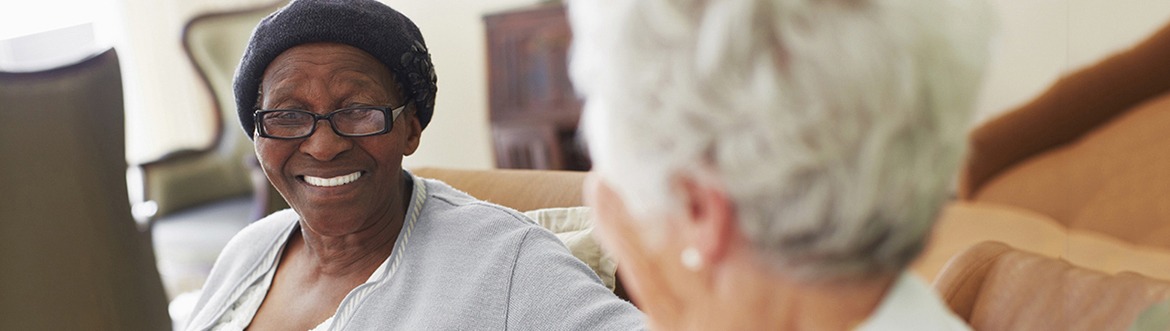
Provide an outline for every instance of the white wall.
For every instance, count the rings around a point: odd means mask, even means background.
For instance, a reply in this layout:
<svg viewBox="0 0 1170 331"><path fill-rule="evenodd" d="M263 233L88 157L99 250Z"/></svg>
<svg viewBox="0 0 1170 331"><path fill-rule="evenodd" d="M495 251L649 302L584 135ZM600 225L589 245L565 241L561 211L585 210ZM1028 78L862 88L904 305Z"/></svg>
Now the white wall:
<svg viewBox="0 0 1170 331"><path fill-rule="evenodd" d="M200 14L218 10L253 7L273 0L116 0L122 36L115 39L122 63L123 79L126 91L127 157L130 163L139 163L156 159L169 152L187 148L193 149L207 147L212 141L212 129L217 115L213 112L209 94L182 49L182 30L187 21ZM228 123L230 129L238 129L238 123Z"/></svg>
<svg viewBox="0 0 1170 331"><path fill-rule="evenodd" d="M485 34L482 16L486 14L533 4L537 2L532 0L425 0L404 1L382 0L413 20L419 27L431 52L439 83L434 118L423 134L419 151L414 155L404 159L404 167L435 166L480 169L493 168L495 164L488 122L488 97Z"/></svg>
<svg viewBox="0 0 1170 331"><path fill-rule="evenodd" d="M1138 41L1170 21L1170 0L990 0L1000 14L1000 32L997 51L978 105L978 119L984 119L1028 100L1043 90L1057 78L1071 70L1090 63ZM218 8L250 6L270 0L119 0L127 38L120 47L126 73L127 90L135 91L127 98L128 112L129 157L132 162L150 160L176 148L203 146L211 139L206 127L213 123L205 93L182 52L179 39L184 22L199 13ZM439 78L435 117L424 133L420 151L403 162L406 167L433 166L464 168L489 168L494 166L487 117L486 54L482 18L484 14L535 4L537 0L382 0L409 16L419 25L430 48Z"/></svg>

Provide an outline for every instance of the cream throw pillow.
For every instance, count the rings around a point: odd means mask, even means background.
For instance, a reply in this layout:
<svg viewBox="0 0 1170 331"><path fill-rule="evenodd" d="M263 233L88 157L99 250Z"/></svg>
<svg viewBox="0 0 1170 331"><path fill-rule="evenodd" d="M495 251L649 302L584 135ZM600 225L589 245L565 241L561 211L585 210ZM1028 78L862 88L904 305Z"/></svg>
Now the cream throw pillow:
<svg viewBox="0 0 1170 331"><path fill-rule="evenodd" d="M616 263L610 255L604 252L592 236L593 228L588 207L570 207L566 208L557 208L539 209L523 213L543 227L554 233L570 250L573 255L584 262L595 271L605 286L612 290L615 288L615 277Z"/></svg>

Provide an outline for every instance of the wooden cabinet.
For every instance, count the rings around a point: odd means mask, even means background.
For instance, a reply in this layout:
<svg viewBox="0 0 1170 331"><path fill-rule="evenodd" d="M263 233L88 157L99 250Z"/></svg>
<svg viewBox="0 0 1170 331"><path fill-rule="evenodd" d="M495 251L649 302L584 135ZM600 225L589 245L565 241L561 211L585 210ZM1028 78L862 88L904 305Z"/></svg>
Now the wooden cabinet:
<svg viewBox="0 0 1170 331"><path fill-rule="evenodd" d="M577 127L581 111L581 103L571 85L568 74L567 55L571 40L571 34L563 5L559 3L548 3L484 16L487 38L487 51L490 119L497 167L505 168L588 170L590 163L577 140Z"/></svg>

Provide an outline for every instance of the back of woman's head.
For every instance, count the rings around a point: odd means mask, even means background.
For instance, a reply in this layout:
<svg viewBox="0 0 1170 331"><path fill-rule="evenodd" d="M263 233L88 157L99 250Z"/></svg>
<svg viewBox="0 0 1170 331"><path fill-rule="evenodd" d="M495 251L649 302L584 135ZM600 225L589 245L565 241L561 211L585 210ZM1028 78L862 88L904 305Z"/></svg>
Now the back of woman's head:
<svg viewBox="0 0 1170 331"><path fill-rule="evenodd" d="M918 254L962 156L965 132L988 53L990 10L976 0L612 0L570 2L575 39L571 67L573 80L587 101L583 124L596 171L611 182L635 215L650 216L681 207L672 182L681 177L717 182L734 201L740 229L756 250L785 272L802 277L853 277L901 271Z"/></svg>

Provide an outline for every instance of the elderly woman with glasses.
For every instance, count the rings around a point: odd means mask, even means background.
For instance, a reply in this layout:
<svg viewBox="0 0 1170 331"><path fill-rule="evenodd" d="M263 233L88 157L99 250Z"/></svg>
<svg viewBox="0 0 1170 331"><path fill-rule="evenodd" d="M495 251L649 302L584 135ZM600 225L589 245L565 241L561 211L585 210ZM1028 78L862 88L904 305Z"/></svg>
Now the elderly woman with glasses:
<svg viewBox="0 0 1170 331"><path fill-rule="evenodd" d="M964 134L989 49L988 8L976 0L612 0L569 2L574 39L570 77L586 99L583 126L595 167L586 186L588 204L593 206L602 244L616 255L627 291L647 314L651 328L667 330L959 330L967 328L922 281L905 270L923 246L962 155Z"/></svg>
<svg viewBox="0 0 1170 331"><path fill-rule="evenodd" d="M541 330L592 329L640 329L642 316L634 307L613 295L589 268L572 256L557 238L513 210L479 201L440 182L416 177L401 168L402 158L414 153L434 110L436 76L420 31L407 17L374 0L319 1L296 0L263 20L254 32L236 74L234 88L242 126L254 139L256 154L267 177L292 207L254 223L236 235L220 255L199 299L188 330L435 330L508 329Z"/></svg>

